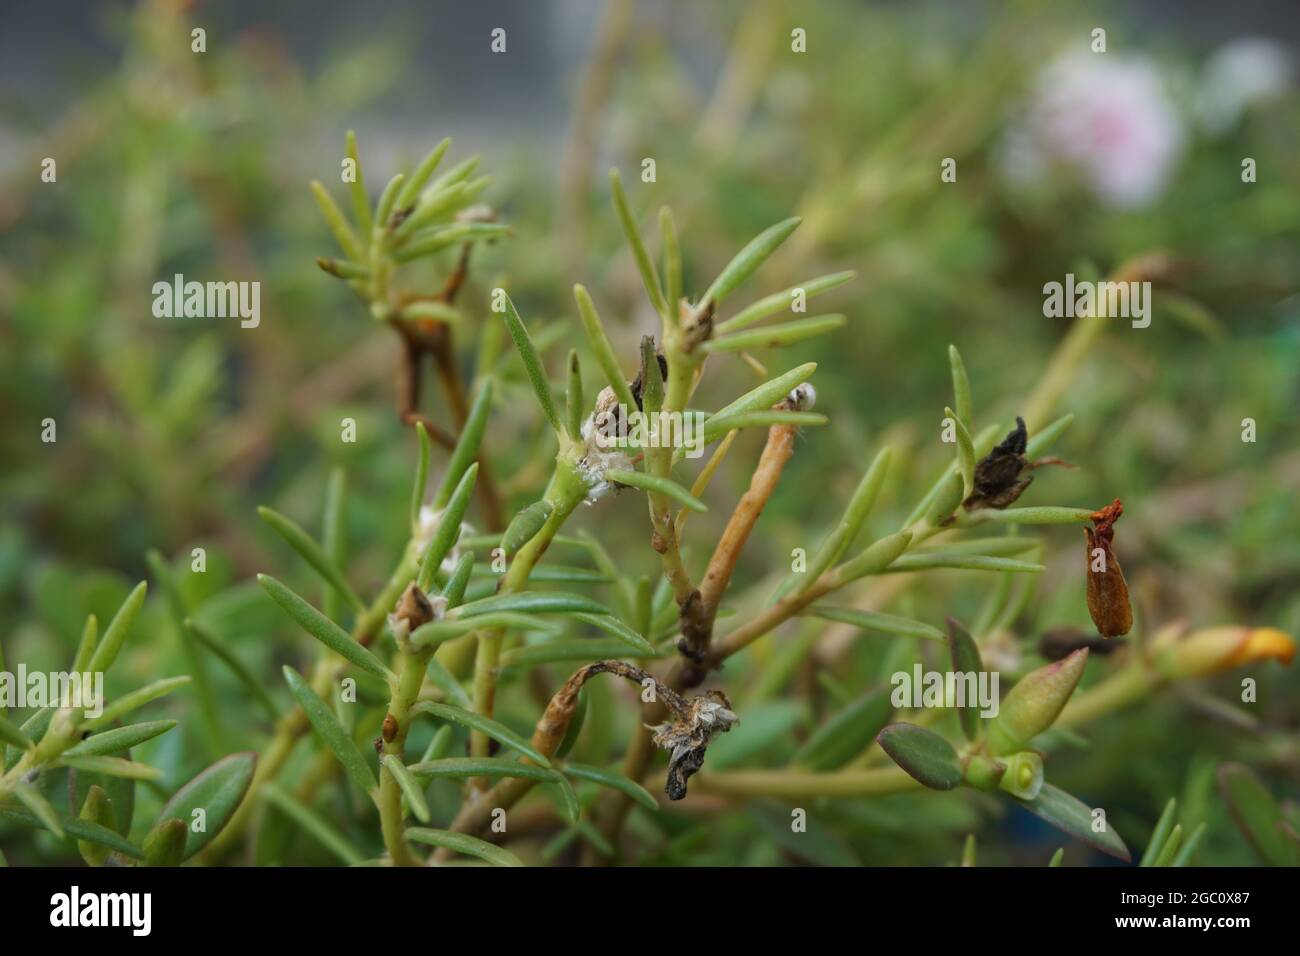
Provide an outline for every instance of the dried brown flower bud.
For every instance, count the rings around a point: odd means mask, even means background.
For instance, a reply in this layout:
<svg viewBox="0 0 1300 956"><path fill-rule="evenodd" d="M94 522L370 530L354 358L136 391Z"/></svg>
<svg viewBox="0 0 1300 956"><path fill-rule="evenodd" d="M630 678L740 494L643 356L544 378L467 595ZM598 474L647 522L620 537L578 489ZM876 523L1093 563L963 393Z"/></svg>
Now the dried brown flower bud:
<svg viewBox="0 0 1300 956"><path fill-rule="evenodd" d="M1128 633L1132 626L1132 613L1127 586L1121 567L1112 550L1114 534L1113 525L1124 512L1120 499L1115 499L1112 504L1092 514L1093 528L1085 528L1087 578L1086 595L1089 612L1099 633L1105 638L1121 636Z"/></svg>
<svg viewBox="0 0 1300 956"><path fill-rule="evenodd" d="M979 507L1003 509L1015 501L1034 479L1032 475L1021 478L1022 473L1030 467L1025 455L1027 444L1027 430L1023 418L1017 417L1017 426L977 464L974 471L972 492L963 503L965 510L972 510Z"/></svg>
<svg viewBox="0 0 1300 956"><path fill-rule="evenodd" d="M398 723L394 716L390 713L385 716L382 726L382 737L385 742L391 742L396 736L398 732Z"/></svg>
<svg viewBox="0 0 1300 956"><path fill-rule="evenodd" d="M399 621L403 621L407 624L409 631L413 631L420 626L435 619L435 611L429 599L420 589L415 582L411 582L407 587L399 599L395 608L393 616Z"/></svg>

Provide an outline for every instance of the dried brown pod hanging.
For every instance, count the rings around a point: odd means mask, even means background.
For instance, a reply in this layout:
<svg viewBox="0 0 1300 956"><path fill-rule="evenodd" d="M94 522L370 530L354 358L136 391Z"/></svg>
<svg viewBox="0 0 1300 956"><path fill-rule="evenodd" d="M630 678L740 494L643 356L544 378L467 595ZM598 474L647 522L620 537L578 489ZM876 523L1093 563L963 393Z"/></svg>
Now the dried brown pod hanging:
<svg viewBox="0 0 1300 956"><path fill-rule="evenodd" d="M1126 635L1132 626L1132 614L1127 585L1120 565L1113 552L1114 524L1124 511L1120 499L1115 499L1111 504L1090 515L1095 527L1085 528L1087 573L1086 598L1091 617L1100 634L1107 638Z"/></svg>

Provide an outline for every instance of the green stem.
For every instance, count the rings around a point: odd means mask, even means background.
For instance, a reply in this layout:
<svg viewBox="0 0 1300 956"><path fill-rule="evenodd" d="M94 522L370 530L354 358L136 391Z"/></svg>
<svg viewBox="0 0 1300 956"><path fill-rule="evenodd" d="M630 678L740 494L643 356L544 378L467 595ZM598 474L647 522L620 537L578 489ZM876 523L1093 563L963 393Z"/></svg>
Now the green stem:
<svg viewBox="0 0 1300 956"><path fill-rule="evenodd" d="M388 713L393 719L396 728L393 738L383 743L384 755L395 755L401 761L404 756L404 745L409 729L409 711L420 696L427 665L435 650L409 651L403 649L398 657L398 679L391 696ZM407 845L403 835L402 790L388 768L380 766L380 788L378 804L383 838L393 864L399 866L415 865L418 861Z"/></svg>
<svg viewBox="0 0 1300 956"><path fill-rule="evenodd" d="M498 593L511 593L524 589L531 573L568 517L586 497L589 485L572 462L577 449L562 438L562 447L557 459L557 466L544 497L552 506L551 514L539 532L515 554ZM474 706L477 713L490 717L493 713L497 673L504 631L500 628L479 632L474 675ZM472 731L470 741L471 756L484 757L489 754L490 739L480 732Z"/></svg>
<svg viewBox="0 0 1300 956"><path fill-rule="evenodd" d="M691 782L692 791L742 798L761 796L794 799L809 797L839 797L880 796L919 790L922 786L899 767L867 770L848 770L826 773L783 771L734 771L698 774Z"/></svg>

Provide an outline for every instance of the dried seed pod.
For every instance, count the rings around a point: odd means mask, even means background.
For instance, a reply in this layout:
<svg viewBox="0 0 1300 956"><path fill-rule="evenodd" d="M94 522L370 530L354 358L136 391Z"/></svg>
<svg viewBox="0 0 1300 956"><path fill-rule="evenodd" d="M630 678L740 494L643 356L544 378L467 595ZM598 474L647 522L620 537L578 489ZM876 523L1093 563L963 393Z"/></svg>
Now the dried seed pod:
<svg viewBox="0 0 1300 956"><path fill-rule="evenodd" d="M382 725L382 737L385 742L390 742L397 736L398 730L398 723L395 717L390 713L385 716Z"/></svg>
<svg viewBox="0 0 1300 956"><path fill-rule="evenodd" d="M1016 420L1017 426L975 466L972 492L962 504L967 511L982 507L1003 509L1015 501L1034 479L1032 475L1021 478L1022 473L1032 467L1025 457L1028 437L1024 419L1018 416Z"/></svg>
<svg viewBox="0 0 1300 956"><path fill-rule="evenodd" d="M1123 506L1118 498L1112 504L1092 514L1093 528L1085 528L1087 580L1086 595L1089 612L1098 631L1105 638L1121 636L1128 633L1132 626L1132 614L1127 585L1120 565L1113 553L1114 524L1123 513Z"/></svg>

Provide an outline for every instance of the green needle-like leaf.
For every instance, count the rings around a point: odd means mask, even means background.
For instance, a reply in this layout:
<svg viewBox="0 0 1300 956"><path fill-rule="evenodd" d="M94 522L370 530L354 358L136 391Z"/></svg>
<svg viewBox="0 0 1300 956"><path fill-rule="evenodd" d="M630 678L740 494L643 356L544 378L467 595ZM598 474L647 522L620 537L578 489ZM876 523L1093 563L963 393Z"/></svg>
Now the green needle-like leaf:
<svg viewBox="0 0 1300 956"><path fill-rule="evenodd" d="M285 664L283 672L291 693L321 738L339 760L348 776L362 792L367 793L376 785L375 777L363 754L341 725L330 707L322 700L293 668Z"/></svg>
<svg viewBox="0 0 1300 956"><path fill-rule="evenodd" d="M434 510L444 509L466 472L478 457L491 407L494 386L492 378L483 378L480 383L465 424L461 432L433 501Z"/></svg>
<svg viewBox="0 0 1300 956"><path fill-rule="evenodd" d="M955 410L955 417L966 429L970 429L973 419L973 404L970 384L964 364L959 352L954 345L950 345L948 351L954 396Z"/></svg>
<svg viewBox="0 0 1300 956"><path fill-rule="evenodd" d="M255 752L242 752L229 755L215 762L179 789L165 805L157 818L158 823L170 819L179 819L188 827L183 859L189 859L214 839L227 824L245 798L254 774L257 758ZM201 817L205 826L197 830L195 825ZM202 816L196 815L195 810L203 810Z"/></svg>
<svg viewBox="0 0 1300 956"><path fill-rule="evenodd" d="M167 732L178 725L176 720L159 720L130 725L101 732L88 737L64 752L63 756L84 756L116 754Z"/></svg>
<svg viewBox="0 0 1300 956"><path fill-rule="evenodd" d="M0 741L21 750L28 750L35 746L33 741L17 726L4 717L0 715Z"/></svg>
<svg viewBox="0 0 1300 956"><path fill-rule="evenodd" d="M913 619L884 613L852 608L833 607L817 605L802 612L804 615L851 625L868 630L939 641L945 640L945 634L934 626Z"/></svg>
<svg viewBox="0 0 1300 956"><path fill-rule="evenodd" d="M91 614L87 617L71 670L75 673L85 673L98 642L98 622L95 614ZM0 655L0 671L4 666L3 657ZM0 717L4 716L4 707L0 705Z"/></svg>
<svg viewBox="0 0 1300 956"><path fill-rule="evenodd" d="M637 408L637 403L625 378L586 288L579 284L574 286L575 300L578 306L580 319L591 346L603 373L619 402L626 409Z"/></svg>
<svg viewBox="0 0 1300 956"><path fill-rule="evenodd" d="M147 583L142 581L130 593L109 624L97 646L86 669L92 672L107 672L115 661L130 631L147 594Z"/></svg>
<svg viewBox="0 0 1300 956"><path fill-rule="evenodd" d="M1011 558L982 555L973 555L960 553L927 552L901 556L888 565L888 571L897 573L936 568L1034 573L1046 570L1043 565Z"/></svg>
<svg viewBox="0 0 1300 956"><path fill-rule="evenodd" d="M832 771L843 766L863 751L884 727L891 717L893 710L890 700L890 688L882 687L863 695L832 716L813 733L795 755L793 762L798 766L815 771Z"/></svg>
<svg viewBox="0 0 1300 956"><path fill-rule="evenodd" d="M721 304L724 298L754 272L789 236L799 226L801 219L796 217L785 220L766 229L747 244L720 273L700 300L701 306L711 302L716 306Z"/></svg>
<svg viewBox="0 0 1300 956"><path fill-rule="evenodd" d="M668 306L661 288L654 264L644 245L637 222L632 212L617 169L612 169L609 176L612 193L618 217L630 247L644 286L656 313L668 320Z"/></svg>
<svg viewBox="0 0 1300 956"><path fill-rule="evenodd" d="M438 518L437 524L423 555L418 576L418 586L426 592L432 587L435 574L460 537L463 521L470 502L477 477L479 465L473 461L467 468Z"/></svg>
<svg viewBox="0 0 1300 956"><path fill-rule="evenodd" d="M580 612L572 615L578 620L591 625L620 640L639 654L646 656L655 656L656 651L653 645L641 635L617 618L608 614L593 614Z"/></svg>
<svg viewBox="0 0 1300 956"><path fill-rule="evenodd" d="M60 759L63 764L80 771L133 780L159 780L162 776L162 770L137 762L110 756L69 756L65 754Z"/></svg>
<svg viewBox="0 0 1300 956"><path fill-rule="evenodd" d="M665 496L692 511L703 512L709 510L705 504L680 485L668 478L639 472L611 469L605 472L606 479L621 484L640 488L649 492Z"/></svg>
<svg viewBox="0 0 1300 956"><path fill-rule="evenodd" d="M337 568L324 551L300 525L271 508L262 506L257 509L259 517L274 530L356 611L364 610L364 603L346 581L341 571Z"/></svg>
<svg viewBox="0 0 1300 956"><path fill-rule="evenodd" d="M610 614L609 609L600 603L582 595L559 592L521 591L494 595L467 603L449 613L451 618L466 619L499 612L520 612L533 614L546 613L565 613L582 612L596 614Z"/></svg>
<svg viewBox="0 0 1300 956"><path fill-rule="evenodd" d="M1125 862L1131 862L1130 853L1120 837L1106 823L1101 833L1094 830L1092 809L1071 795L1050 784L1044 784L1037 797L1030 801L1015 801L1048 823L1081 841Z"/></svg>
<svg viewBox="0 0 1300 956"><path fill-rule="evenodd" d="M406 838L415 842L451 850L461 854L476 857L496 866L513 867L521 867L526 866L517 856L502 848L473 837L451 831L422 828L410 828L405 831Z"/></svg>
<svg viewBox="0 0 1300 956"><path fill-rule="evenodd" d="M1140 867L1151 867L1160 853L1174 825L1177 803L1176 798L1169 798L1153 830L1151 837L1139 863Z"/></svg>
<svg viewBox="0 0 1300 956"><path fill-rule="evenodd" d="M707 420L703 432L704 443L709 444L721 437L731 430L752 427L769 427L777 425L792 425L798 427L819 427L827 424L828 420L824 415L818 413L788 410L773 409L764 411L753 411L712 417Z"/></svg>
<svg viewBox="0 0 1300 956"><path fill-rule="evenodd" d="M375 221L378 226L386 229L389 224L390 218L395 210L395 202L405 178L404 174L398 172L388 183L382 192L376 207ZM359 255L352 258L361 258Z"/></svg>
<svg viewBox="0 0 1300 956"><path fill-rule="evenodd" d="M522 762L513 759L496 757L486 758L463 758L446 758L414 764L407 768L411 774L431 780L437 778L464 779L474 777L496 778L511 777L553 783L557 773L552 769Z"/></svg>
<svg viewBox="0 0 1300 956"><path fill-rule="evenodd" d="M975 462L975 453L972 439L965 425L957 412L946 406L944 410L945 417L952 420L956 437L956 456L958 472L961 476L963 484L963 497L969 496L973 488Z"/></svg>
<svg viewBox="0 0 1300 956"><path fill-rule="evenodd" d="M893 452L888 446L879 451L856 488L838 524L818 550L804 574L791 577L776 595L777 600L792 588L797 588L800 592L813 583L840 559L853 542L874 505L884 481Z"/></svg>
<svg viewBox="0 0 1300 956"><path fill-rule="evenodd" d="M94 822L66 817L56 817L56 822L60 830L78 840L103 846L136 860L144 860L144 854L142 850L112 830ZM50 829L47 823L31 813L19 809L0 808L0 820L36 829Z"/></svg>
<svg viewBox="0 0 1300 956"><path fill-rule="evenodd" d="M441 161L453 141L449 138L445 138L431 150L417 167L409 179L405 182L397 196L395 206L397 210L405 209L415 204L419 194Z"/></svg>
<svg viewBox="0 0 1300 956"><path fill-rule="evenodd" d="M140 707L191 683L193 678L186 675L158 680L125 695L107 706L99 717L88 720L82 725L82 729L94 729L109 725Z"/></svg>
<svg viewBox="0 0 1300 956"><path fill-rule="evenodd" d="M746 412L770 410L773 405L785 398L792 389L808 380L816 370L818 363L810 362L796 367L746 393L715 413L709 420L720 419Z"/></svg>
<svg viewBox="0 0 1300 956"><path fill-rule="evenodd" d="M430 819L429 808L421 785L395 754L385 754L379 762L392 776L402 791L413 813L421 822L428 823Z"/></svg>
<svg viewBox="0 0 1300 956"><path fill-rule="evenodd" d="M566 394L566 426L570 438L575 441L581 441L581 427L586 414L580 361L576 349L570 351L568 362L568 380Z"/></svg>
<svg viewBox="0 0 1300 956"><path fill-rule="evenodd" d="M958 674L969 674L978 675L984 670L978 647L968 631L955 618L949 617L947 621L950 657L953 671ZM972 741L977 739L980 729L980 706L977 701L968 699L958 709L960 722L966 739Z"/></svg>
<svg viewBox="0 0 1300 956"><path fill-rule="evenodd" d="M504 318L509 332L524 365L526 373L548 422L557 435L561 430L561 425L549 382L535 346L508 295L501 291L506 307Z"/></svg>
<svg viewBox="0 0 1300 956"><path fill-rule="evenodd" d="M349 186L354 215L360 236L369 237L372 227L369 199L366 191L362 165L360 161L355 131L349 130L346 136L346 155L353 161L355 176Z"/></svg>
<svg viewBox="0 0 1300 956"><path fill-rule="evenodd" d="M286 586L268 575L258 574L258 580L262 587L296 623L323 644L363 670L387 680L393 677L391 671L372 653Z"/></svg>
<svg viewBox="0 0 1300 956"><path fill-rule="evenodd" d="M429 466L430 452L430 441L427 430L423 422L417 422L416 429L418 441L418 456L416 473L411 495L410 508L410 521L413 528L417 526L419 518L419 512L424 500L426 490Z"/></svg>
<svg viewBox="0 0 1300 956"><path fill-rule="evenodd" d="M43 826L52 832L61 839L65 837L65 832L58 815L54 809L41 793L32 785L23 780L16 780L12 785L12 791L19 800L40 822Z"/></svg>
<svg viewBox="0 0 1300 956"><path fill-rule="evenodd" d="M628 778L621 771L577 763L566 763L561 771L569 777L596 783L621 793L650 810L656 811L660 808L658 802L652 794L638 783Z"/></svg>
<svg viewBox="0 0 1300 956"><path fill-rule="evenodd" d="M856 273L850 270L816 278L765 297L753 303L731 318L715 325L715 335L727 335L741 330L771 315L784 311L791 311L794 301L794 294L801 289L806 299L855 279Z"/></svg>
<svg viewBox="0 0 1300 956"><path fill-rule="evenodd" d="M312 181L311 190L320 208L330 230L343 253L353 261L364 262L366 258L361 244L341 211L329 193L319 181Z"/></svg>
<svg viewBox="0 0 1300 956"><path fill-rule="evenodd" d="M647 657L643 652L629 652L629 646L624 640L608 639L577 639L553 640L542 643L520 647L504 652L501 657L501 667L526 668L547 663L577 661L590 661L610 658ZM657 651L653 657L663 657L663 653Z"/></svg>
<svg viewBox="0 0 1300 956"><path fill-rule="evenodd" d="M703 343L702 347L705 352L719 352L749 350L764 348L780 348L810 338L828 333L843 327L847 321L846 315L838 314L829 314L770 325L713 338Z"/></svg>
<svg viewBox="0 0 1300 956"><path fill-rule="evenodd" d="M520 753L544 767L550 767L550 762L547 757L537 750L525 739L498 722L479 714L449 705L430 701L421 701L412 708L412 713L426 713L438 719L449 721L479 732Z"/></svg>
<svg viewBox="0 0 1300 956"><path fill-rule="evenodd" d="M1092 513L1089 509L1051 506L998 509L979 508L959 520L959 524L966 525L989 522L1018 525L1043 525L1086 524L1090 522Z"/></svg>
<svg viewBox="0 0 1300 956"><path fill-rule="evenodd" d="M683 294L682 275L682 260L678 236L671 209L665 205L660 211L660 230L664 245L663 253L665 277L665 292L667 311L665 315L671 327L677 326L680 320L679 309Z"/></svg>

